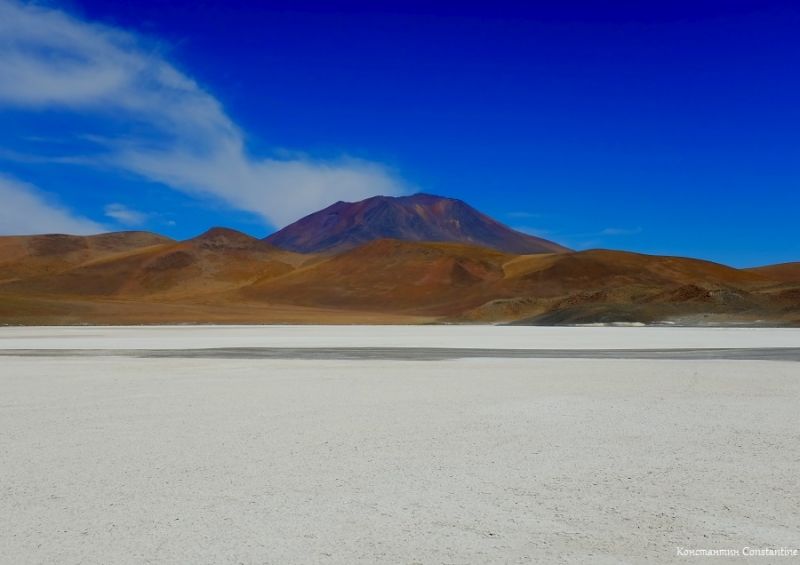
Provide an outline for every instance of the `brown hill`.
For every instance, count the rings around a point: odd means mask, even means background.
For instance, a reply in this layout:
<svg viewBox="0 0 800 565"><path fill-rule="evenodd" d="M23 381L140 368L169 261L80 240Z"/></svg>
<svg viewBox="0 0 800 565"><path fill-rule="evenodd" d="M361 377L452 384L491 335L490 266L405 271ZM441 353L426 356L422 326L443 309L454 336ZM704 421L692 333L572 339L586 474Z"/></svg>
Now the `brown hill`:
<svg viewBox="0 0 800 565"><path fill-rule="evenodd" d="M459 244L419 243L379 240L277 279L255 284L241 291L247 299L302 305L454 316L488 303L492 304L493 312L504 312L498 319L522 317L533 312L560 309L591 303L671 302L718 303L723 297L744 296L744 290L737 294L736 289L764 283L765 277L710 262L676 257L662 257L615 251L597 250L560 254L517 256ZM492 315L487 313L484 321L493 321ZM694 290L688 291L685 285L695 285ZM741 304L753 302L742 297Z"/></svg>
<svg viewBox="0 0 800 565"><path fill-rule="evenodd" d="M26 236L10 236L0 237L0 282L52 275L81 264L115 255L168 243L175 243L172 239L151 232L128 231L86 236L76 236L57 234Z"/></svg>
<svg viewBox="0 0 800 565"><path fill-rule="evenodd" d="M384 239L369 243L320 263L296 271L279 279L258 283L242 290L242 294L249 300L261 300L270 302L388 312L441 313L457 312L480 303L495 293L494 287L503 277L502 265L514 256L492 250L451 243L417 243Z"/></svg>
<svg viewBox="0 0 800 565"><path fill-rule="evenodd" d="M769 282L767 278L755 273L743 271L708 261L679 257L645 255L628 252L597 249L563 254L519 257L505 265L506 277L504 281L505 288L540 296L555 296L571 292L593 289L611 289L623 287L638 286L646 288L666 288L689 284L745 284L761 282Z"/></svg>
<svg viewBox="0 0 800 565"><path fill-rule="evenodd" d="M29 238L0 238L0 267L10 280L0 284L0 323L61 323L272 322L291 321L307 323L404 321L505 322L552 324L626 322L656 323L666 321L689 324L778 323L800 324L800 282L782 282L764 269L739 270L707 261L604 250L528 255L516 255L464 244L376 240L335 256L291 253L234 230L216 228L181 243L150 234L131 232L81 238L66 236L37 236Z"/></svg>
<svg viewBox="0 0 800 565"><path fill-rule="evenodd" d="M285 274L310 258L281 250L262 241L237 231L224 228L214 228L199 236L182 242L173 242L117 254L71 268L49 276L43 276L1 286L3 291L29 294L163 298L168 297L186 300L194 300L205 295L239 288L257 281Z"/></svg>
<svg viewBox="0 0 800 565"><path fill-rule="evenodd" d="M560 324L626 322L652 323L667 320L690 324L707 323L763 323L764 319L783 319L788 294L768 294L773 283L760 275L701 260L677 257L652 256L618 251L591 250L570 254L536 257L519 257L505 265L506 277L502 284L504 293L513 297L496 299L463 314L462 318L473 321L513 321L546 325Z"/></svg>
<svg viewBox="0 0 800 565"><path fill-rule="evenodd" d="M777 281L784 282L800 282L800 262L791 262L746 269L746 271Z"/></svg>
<svg viewBox="0 0 800 565"><path fill-rule="evenodd" d="M301 253L339 253L379 239L391 239L416 242L444 242L465 244L515 254L552 253L570 251L556 243L516 231L485 215L459 200L424 194L396 198L379 196L353 203L338 202L325 209L305 217L266 238L265 241L284 249Z"/></svg>

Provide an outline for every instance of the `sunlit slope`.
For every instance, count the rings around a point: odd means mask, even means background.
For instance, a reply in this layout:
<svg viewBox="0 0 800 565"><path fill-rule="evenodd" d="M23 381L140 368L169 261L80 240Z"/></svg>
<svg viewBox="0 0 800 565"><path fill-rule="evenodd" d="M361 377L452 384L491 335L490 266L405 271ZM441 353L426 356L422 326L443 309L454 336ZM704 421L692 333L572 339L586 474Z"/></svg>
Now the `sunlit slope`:
<svg viewBox="0 0 800 565"><path fill-rule="evenodd" d="M0 290L30 294L152 298L161 297L191 300L201 295L239 288L261 279L284 275L309 258L278 249L262 241L237 231L223 228L214 228L201 235L183 242L173 242L115 255L78 266L51 276L45 276L3 286Z"/></svg>
<svg viewBox="0 0 800 565"><path fill-rule="evenodd" d="M468 321L510 321L532 317L543 323L583 323L634 322L649 323L675 318L691 323L703 320L686 317L707 314L727 314L746 317L783 319L793 303L789 295L770 292L775 282L757 273L739 270L712 262L680 257L656 256L609 250L591 250L574 253L545 256L518 257L505 265L506 276L500 286L502 296L462 315Z"/></svg>
<svg viewBox="0 0 800 565"><path fill-rule="evenodd" d="M434 311L445 314L485 301L486 297L494 295L494 288L504 275L502 265L514 256L492 250L450 243L417 243L385 239L369 243L320 263L297 271L279 279L256 284L242 291L245 298L309 305L385 311Z"/></svg>
<svg viewBox="0 0 800 565"><path fill-rule="evenodd" d="M154 233L138 231L126 231L87 236L76 236L56 234L25 236L10 236L0 237L0 282L52 275L85 263L120 254L175 242L171 239Z"/></svg>
<svg viewBox="0 0 800 565"><path fill-rule="evenodd" d="M670 319L689 324L706 323L704 316L732 316L747 322L800 323L800 283L782 281L787 265L777 275L767 268L740 270L708 261L606 250L518 255L470 245L379 239L336 255L293 253L234 230L216 228L182 243L137 231L82 238L51 236L0 239L0 264L7 279L0 284L0 319L8 323L82 323L122 323L123 319L138 323L163 323L177 321L276 322L292 320L325 323L338 320L432 320L471 322L582 323L629 322L654 323Z"/></svg>
<svg viewBox="0 0 800 565"><path fill-rule="evenodd" d="M538 296L559 295L564 293L594 289L610 289L631 286L666 288L671 286L690 284L732 284L764 282L769 279L757 273L743 271L708 261L679 257L646 255L621 251L603 250L588 250L579 252L550 255L518 257L505 265L506 276L504 283L505 288L529 292Z"/></svg>
<svg viewBox="0 0 800 565"><path fill-rule="evenodd" d="M243 295L249 299L309 305L390 311L414 311L452 315L493 300L523 297L547 299L561 298L565 300L588 293L605 293L604 301L632 302L650 300L679 301L681 289L693 284L699 293L708 292L705 288L738 288L766 282L766 277L710 262L676 257L661 257L614 251L598 250L568 253L516 256L476 247L454 244L404 242L393 240L380 240L362 246L326 261L288 274L282 278L255 284L243 290Z"/></svg>
<svg viewBox="0 0 800 565"><path fill-rule="evenodd" d="M792 262L747 269L746 271L759 275L781 282L800 282L800 262Z"/></svg>

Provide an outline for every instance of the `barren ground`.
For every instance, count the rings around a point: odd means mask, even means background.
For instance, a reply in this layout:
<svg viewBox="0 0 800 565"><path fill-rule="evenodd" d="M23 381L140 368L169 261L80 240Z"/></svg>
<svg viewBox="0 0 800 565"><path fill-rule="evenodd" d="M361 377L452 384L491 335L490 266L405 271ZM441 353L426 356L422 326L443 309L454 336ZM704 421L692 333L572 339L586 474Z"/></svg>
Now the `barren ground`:
<svg viewBox="0 0 800 565"><path fill-rule="evenodd" d="M569 349L798 347L800 331L657 328L330 327L326 328L189 327L185 328L0 328L0 349L192 349L214 347L371 347L552 348L564 350L564 359L448 359L439 361L222 359L97 357L0 357L0 561L11 563L199 563L292 564L321 563L672 563L698 560L676 556L676 549L800 548L800 511L797 410L800 399L800 363L770 361L569 359ZM714 563L793 563L797 558L715 558Z"/></svg>

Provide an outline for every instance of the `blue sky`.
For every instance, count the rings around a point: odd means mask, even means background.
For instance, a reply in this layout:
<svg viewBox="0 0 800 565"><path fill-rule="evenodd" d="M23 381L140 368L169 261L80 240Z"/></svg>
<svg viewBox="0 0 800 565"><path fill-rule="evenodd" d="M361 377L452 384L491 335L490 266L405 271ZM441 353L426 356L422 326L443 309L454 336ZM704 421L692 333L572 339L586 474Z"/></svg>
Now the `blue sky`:
<svg viewBox="0 0 800 565"><path fill-rule="evenodd" d="M699 257L742 267L800 259L800 33L800 8L793 2L572 2L516 4L452 2L228 2L83 1L32 3L0 1L0 233L90 232L145 228L177 238L190 237L218 224L260 236L338 200L357 200L376 194L400 195L421 191L459 198L511 226L580 249L600 247Z"/></svg>

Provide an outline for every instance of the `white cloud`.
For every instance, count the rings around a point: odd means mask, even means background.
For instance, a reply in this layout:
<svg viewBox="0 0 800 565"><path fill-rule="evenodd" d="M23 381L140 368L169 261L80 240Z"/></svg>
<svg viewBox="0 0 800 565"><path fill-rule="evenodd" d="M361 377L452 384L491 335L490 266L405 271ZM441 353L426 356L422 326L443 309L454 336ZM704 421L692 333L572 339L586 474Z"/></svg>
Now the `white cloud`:
<svg viewBox="0 0 800 565"><path fill-rule="evenodd" d="M56 204L49 202L47 198L33 186L5 176L0 176L0 231L1 235L23 235L49 233L62 233L76 235L84 235L107 231L105 227L86 218L74 215L68 210Z"/></svg>
<svg viewBox="0 0 800 565"><path fill-rule="evenodd" d="M115 203L105 206L104 211L105 215L124 225L131 226L142 225L147 219L148 215L144 213L131 209L122 204Z"/></svg>
<svg viewBox="0 0 800 565"><path fill-rule="evenodd" d="M597 235L633 235L638 234L642 232L642 228L640 227L633 229L607 228L603 230Z"/></svg>
<svg viewBox="0 0 800 565"><path fill-rule="evenodd" d="M104 142L104 154L91 156L77 156L71 162L117 167L190 194L217 197L233 207L257 213L274 226L281 226L337 200L357 200L378 194L395 195L407 192L407 187L392 170L380 164L349 158L327 161L295 156L261 159L248 155L242 130L228 117L219 101L163 58L157 47L132 34L107 26L81 21L60 11L13 0L0 0L0 105L34 110L57 109L107 116L109 122L134 123L145 126L149 133L132 136L128 133Z"/></svg>
<svg viewBox="0 0 800 565"><path fill-rule="evenodd" d="M516 231L537 237L543 238L547 239L552 237L556 234L550 230L540 229L528 226L513 226L512 229L516 230Z"/></svg>
<svg viewBox="0 0 800 565"><path fill-rule="evenodd" d="M521 218L542 218L542 215L540 214L525 212L511 212L507 214L508 217Z"/></svg>

